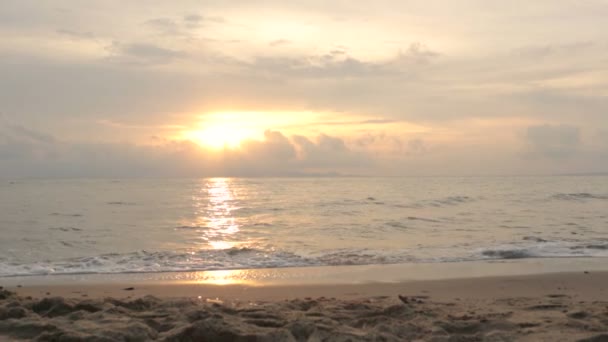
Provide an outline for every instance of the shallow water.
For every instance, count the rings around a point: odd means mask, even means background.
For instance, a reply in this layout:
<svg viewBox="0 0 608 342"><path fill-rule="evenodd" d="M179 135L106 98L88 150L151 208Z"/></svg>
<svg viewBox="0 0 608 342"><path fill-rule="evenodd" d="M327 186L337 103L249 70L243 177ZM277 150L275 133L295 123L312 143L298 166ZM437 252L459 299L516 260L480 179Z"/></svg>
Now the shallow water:
<svg viewBox="0 0 608 342"><path fill-rule="evenodd" d="M608 256L608 176L565 176L559 177L373 178L307 178L253 179L225 178L181 180L38 180L4 181L0 183L0 276L43 274L148 272L304 266L432 262L452 262L508 258Z"/></svg>

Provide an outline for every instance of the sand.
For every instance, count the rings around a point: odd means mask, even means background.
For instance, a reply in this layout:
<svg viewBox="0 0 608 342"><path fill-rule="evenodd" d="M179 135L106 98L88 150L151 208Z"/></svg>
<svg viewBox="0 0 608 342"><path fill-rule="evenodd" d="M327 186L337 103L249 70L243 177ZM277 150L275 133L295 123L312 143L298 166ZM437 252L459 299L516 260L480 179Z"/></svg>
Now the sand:
<svg viewBox="0 0 608 342"><path fill-rule="evenodd" d="M585 271L549 274L412 281L392 283L251 286L247 285L219 285L188 283L129 283L36 285L12 286L0 292L0 340L31 339L43 341L142 341L154 340L175 341L525 341L608 341L608 272Z"/></svg>

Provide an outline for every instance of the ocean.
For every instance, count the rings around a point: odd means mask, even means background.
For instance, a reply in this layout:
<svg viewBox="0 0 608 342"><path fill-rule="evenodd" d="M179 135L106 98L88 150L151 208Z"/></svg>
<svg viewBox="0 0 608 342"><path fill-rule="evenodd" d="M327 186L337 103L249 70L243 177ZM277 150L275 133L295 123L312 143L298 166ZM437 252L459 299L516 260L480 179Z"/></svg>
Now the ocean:
<svg viewBox="0 0 608 342"><path fill-rule="evenodd" d="M429 177L375 178L371 177L285 178L242 178L111 180L20 180L0 182L0 277L71 274L161 272L345 265L363 265L413 263L455 263L468 261L537 258L608 257L608 176L548 176L543 177Z"/></svg>

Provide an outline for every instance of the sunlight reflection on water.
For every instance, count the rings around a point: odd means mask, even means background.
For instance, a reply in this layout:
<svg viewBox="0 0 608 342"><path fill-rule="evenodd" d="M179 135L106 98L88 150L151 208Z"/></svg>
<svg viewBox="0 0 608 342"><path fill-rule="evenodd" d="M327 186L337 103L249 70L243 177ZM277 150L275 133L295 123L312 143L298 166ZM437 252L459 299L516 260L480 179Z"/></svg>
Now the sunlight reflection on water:
<svg viewBox="0 0 608 342"><path fill-rule="evenodd" d="M248 275L249 272L245 270L226 270L224 271L215 271L211 272L199 273L198 277L196 278L195 283L203 284L220 285L231 285L242 284L242 285L254 283L254 279L251 279L251 276Z"/></svg>
<svg viewBox="0 0 608 342"><path fill-rule="evenodd" d="M200 195L193 197L194 205L197 217L198 224L206 229L200 230L201 238L205 244L213 249L227 249L235 247L236 243L230 240L240 231L240 227L233 212L239 208L235 205L235 198L231 184L231 180L227 178L215 178L206 180L201 188Z"/></svg>

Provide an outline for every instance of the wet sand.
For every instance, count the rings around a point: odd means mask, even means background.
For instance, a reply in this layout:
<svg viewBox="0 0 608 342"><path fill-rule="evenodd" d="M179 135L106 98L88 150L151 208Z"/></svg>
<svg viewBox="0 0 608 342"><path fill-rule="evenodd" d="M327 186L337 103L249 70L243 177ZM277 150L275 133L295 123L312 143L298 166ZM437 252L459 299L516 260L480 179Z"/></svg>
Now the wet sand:
<svg viewBox="0 0 608 342"><path fill-rule="evenodd" d="M608 272L582 271L531 275L409 281L386 283L298 285L217 285L190 282L154 283L91 283L9 286L0 294L0 340L35 339L45 341L112 340L221 341L360 341L608 341Z"/></svg>

